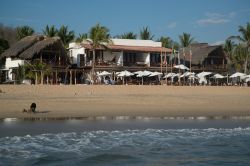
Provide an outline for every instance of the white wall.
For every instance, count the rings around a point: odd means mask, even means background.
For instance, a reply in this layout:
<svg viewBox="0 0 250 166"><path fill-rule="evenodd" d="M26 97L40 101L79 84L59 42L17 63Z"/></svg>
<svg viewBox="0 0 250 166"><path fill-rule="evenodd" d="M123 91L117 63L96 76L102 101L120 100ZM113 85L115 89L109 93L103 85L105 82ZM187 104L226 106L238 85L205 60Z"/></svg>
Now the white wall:
<svg viewBox="0 0 250 166"><path fill-rule="evenodd" d="M145 62L149 68L150 66L150 53L146 53L145 52L146 56Z"/></svg>
<svg viewBox="0 0 250 166"><path fill-rule="evenodd" d="M69 50L70 56L72 59L72 64L76 64L80 63L78 61L79 59L77 57L78 54L85 54L85 48L83 47L78 43L70 43L69 46Z"/></svg>
<svg viewBox="0 0 250 166"><path fill-rule="evenodd" d="M142 46L157 47L162 47L162 43L161 42L157 42L150 40L145 40L129 39L112 39L113 44L116 45L134 46Z"/></svg>
<svg viewBox="0 0 250 166"><path fill-rule="evenodd" d="M6 58L5 67L7 69L9 69L8 74L7 78L8 77L11 81L12 79L12 68L17 68L19 64L20 65L24 65L24 60L17 59L13 59L13 60L10 58Z"/></svg>

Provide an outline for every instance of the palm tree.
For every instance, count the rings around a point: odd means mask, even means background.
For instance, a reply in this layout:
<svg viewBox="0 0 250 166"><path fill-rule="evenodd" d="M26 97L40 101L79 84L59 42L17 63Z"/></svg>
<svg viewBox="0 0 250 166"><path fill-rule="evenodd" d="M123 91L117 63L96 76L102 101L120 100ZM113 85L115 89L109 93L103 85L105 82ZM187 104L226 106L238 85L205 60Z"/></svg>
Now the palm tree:
<svg viewBox="0 0 250 166"><path fill-rule="evenodd" d="M171 48L173 46L173 42L170 37L163 37L163 36L159 39L157 40L160 42L162 42L162 46L166 48Z"/></svg>
<svg viewBox="0 0 250 166"><path fill-rule="evenodd" d="M79 35L76 39L75 41L78 42L82 42L83 40L88 38L88 34L86 33L81 33L83 34L79 34Z"/></svg>
<svg viewBox="0 0 250 166"><path fill-rule="evenodd" d="M191 38L191 34L185 33L183 33L183 34L179 36L179 40L180 40L181 47L187 47L191 44L193 43L194 39L195 38Z"/></svg>
<svg viewBox="0 0 250 166"><path fill-rule="evenodd" d="M143 27L143 28L140 32L140 38L143 40L152 40L154 36L155 35L152 35L148 27L147 25L147 27Z"/></svg>
<svg viewBox="0 0 250 166"><path fill-rule="evenodd" d="M52 37L56 36L58 31L53 24L50 28L48 25L47 25L43 31L43 34L47 36L48 37Z"/></svg>
<svg viewBox="0 0 250 166"><path fill-rule="evenodd" d="M119 38L124 39L136 39L137 37L137 35L132 32L129 32L125 33L120 36L119 37Z"/></svg>
<svg viewBox="0 0 250 166"><path fill-rule="evenodd" d="M34 29L28 26L21 26L16 28L17 34L17 39L19 40L27 36L29 36L33 34L34 33Z"/></svg>
<svg viewBox="0 0 250 166"><path fill-rule="evenodd" d="M246 74L246 60L248 56L249 53L248 52L247 48L244 46L246 45L240 44L236 46L234 50L234 55L233 59L234 57L233 61L235 62L235 66L237 71L244 71Z"/></svg>
<svg viewBox="0 0 250 166"><path fill-rule="evenodd" d="M232 36L228 38L231 39L236 39L242 44L241 48L242 46L246 48L247 48L247 54L245 58L245 62L244 73L246 73L247 69L248 62L250 51L250 23L248 22L246 26L246 27L241 26L240 25L238 30L241 34L241 36ZM243 51L244 53L244 50Z"/></svg>
<svg viewBox="0 0 250 166"><path fill-rule="evenodd" d="M89 36L92 41L91 44L93 48L93 55L92 72L92 80L94 76L95 59L96 51L96 49L99 47L103 45L105 44L103 43L111 43L109 32L109 29L104 26L101 26L99 23L97 24L93 27L91 28L89 32Z"/></svg>
<svg viewBox="0 0 250 166"><path fill-rule="evenodd" d="M224 44L223 49L226 54L228 63L228 66L229 64L231 68L234 64L234 59L233 55L234 55L233 53L235 45L231 40L227 39Z"/></svg>
<svg viewBox="0 0 250 166"><path fill-rule="evenodd" d="M49 66L45 63L44 63L39 60L35 60L34 62L30 63L26 63L25 67L26 71L26 75L25 76L30 79L35 80L35 84L38 84L38 80L39 78L42 85L43 83L44 73L46 73L49 68Z"/></svg>
<svg viewBox="0 0 250 166"><path fill-rule="evenodd" d="M65 46L67 46L71 40L72 41L74 38L74 31L70 31L68 30L68 26L64 26L64 24L58 31L57 35L59 36Z"/></svg>

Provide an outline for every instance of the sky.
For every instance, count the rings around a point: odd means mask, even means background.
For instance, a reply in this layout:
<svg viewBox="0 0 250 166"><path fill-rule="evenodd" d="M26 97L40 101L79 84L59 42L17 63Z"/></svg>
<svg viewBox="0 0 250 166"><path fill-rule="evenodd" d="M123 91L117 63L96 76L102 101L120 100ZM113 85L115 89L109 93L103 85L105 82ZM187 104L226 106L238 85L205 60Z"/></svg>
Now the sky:
<svg viewBox="0 0 250 166"><path fill-rule="evenodd" d="M22 0L1 0L0 13L0 21L3 25L15 27L17 26L28 25L34 28L36 32L41 33L46 25L54 25L58 28L62 25L67 25L69 29L74 31L76 35L88 32L90 28L98 23L109 28L111 36L119 35L131 31L138 34L142 28L148 26L156 41L160 36L167 36L179 43L179 37L183 32L190 33L193 38L198 42L206 42L210 44L221 44L228 37L234 35L239 35L238 28L240 25L245 26L250 20L250 0Z"/></svg>

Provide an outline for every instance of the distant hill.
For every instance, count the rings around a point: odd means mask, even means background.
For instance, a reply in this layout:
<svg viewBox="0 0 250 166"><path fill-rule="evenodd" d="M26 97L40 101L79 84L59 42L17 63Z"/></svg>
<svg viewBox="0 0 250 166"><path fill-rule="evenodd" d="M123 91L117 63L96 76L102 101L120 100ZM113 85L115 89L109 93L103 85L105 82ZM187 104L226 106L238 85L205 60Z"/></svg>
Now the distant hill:
<svg viewBox="0 0 250 166"><path fill-rule="evenodd" d="M16 35L16 29L12 27L6 26L4 26L1 22L0 24L0 38L7 40L10 46L11 46L17 42Z"/></svg>

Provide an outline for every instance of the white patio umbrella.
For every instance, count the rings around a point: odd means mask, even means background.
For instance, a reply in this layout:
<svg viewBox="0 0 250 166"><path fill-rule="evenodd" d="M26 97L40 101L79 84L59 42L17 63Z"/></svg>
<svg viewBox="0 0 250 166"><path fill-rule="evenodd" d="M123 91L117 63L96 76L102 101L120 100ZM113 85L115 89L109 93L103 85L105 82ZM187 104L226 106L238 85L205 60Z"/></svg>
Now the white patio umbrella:
<svg viewBox="0 0 250 166"><path fill-rule="evenodd" d="M203 77L207 76L208 75L212 74L212 72L203 72L205 71L202 72L195 75L200 78Z"/></svg>
<svg viewBox="0 0 250 166"><path fill-rule="evenodd" d="M218 80L221 79L225 78L227 76L224 76L220 74L216 74L210 78L214 78L216 81L218 86Z"/></svg>
<svg viewBox="0 0 250 166"><path fill-rule="evenodd" d="M150 72L152 73L148 76L151 77L156 76L160 76L164 74L160 72Z"/></svg>
<svg viewBox="0 0 250 166"><path fill-rule="evenodd" d="M107 76L112 74L106 71L102 71L102 72L97 75L100 76Z"/></svg>
<svg viewBox="0 0 250 166"><path fill-rule="evenodd" d="M121 77L123 78L123 83L124 85L124 77L128 77L134 75L134 74L126 70L121 72L116 76Z"/></svg>
<svg viewBox="0 0 250 166"><path fill-rule="evenodd" d="M220 74L216 74L212 77L216 79L221 79L227 77Z"/></svg>
<svg viewBox="0 0 250 166"><path fill-rule="evenodd" d="M234 78L241 77L245 76L246 74L238 72L234 73L234 74L230 76L230 78Z"/></svg>
<svg viewBox="0 0 250 166"><path fill-rule="evenodd" d="M247 77L245 80L245 82L250 82L250 77Z"/></svg>
<svg viewBox="0 0 250 166"><path fill-rule="evenodd" d="M188 71L184 73L179 77L187 77L192 74L192 73Z"/></svg>
<svg viewBox="0 0 250 166"><path fill-rule="evenodd" d="M121 72L116 76L121 77L128 77L134 75L134 74L126 70Z"/></svg>
<svg viewBox="0 0 250 166"><path fill-rule="evenodd" d="M178 65L175 65L174 68L185 70L189 70L189 68L182 64Z"/></svg>
<svg viewBox="0 0 250 166"><path fill-rule="evenodd" d="M174 76L176 74L174 73L169 73L162 78L169 78Z"/></svg>
<svg viewBox="0 0 250 166"><path fill-rule="evenodd" d="M145 76L149 76L152 72L145 70L144 71L140 71L136 72L137 74L136 78L137 77L141 77L142 79L142 86L143 84L143 77Z"/></svg>
<svg viewBox="0 0 250 166"><path fill-rule="evenodd" d="M158 78L159 83L160 81L160 79L163 74L164 73L158 72L153 72L148 76L151 77L157 76Z"/></svg>

